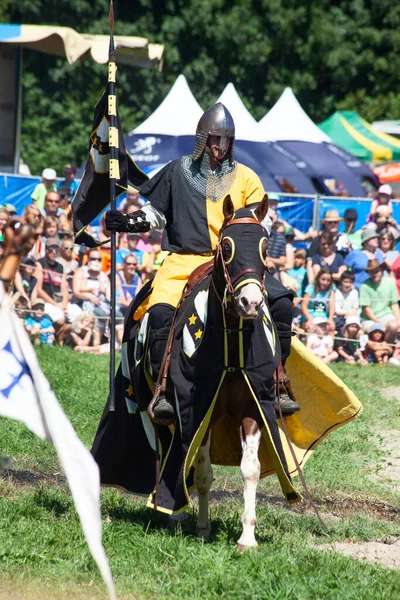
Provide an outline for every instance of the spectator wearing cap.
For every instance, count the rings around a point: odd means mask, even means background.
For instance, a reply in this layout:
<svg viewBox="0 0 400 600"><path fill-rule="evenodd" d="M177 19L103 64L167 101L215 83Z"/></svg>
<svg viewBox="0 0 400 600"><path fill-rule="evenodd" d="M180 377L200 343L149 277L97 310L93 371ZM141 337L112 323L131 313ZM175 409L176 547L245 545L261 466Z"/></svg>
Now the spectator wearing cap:
<svg viewBox="0 0 400 600"><path fill-rule="evenodd" d="M388 206L378 206L375 213L372 218L372 221L368 223L367 228L375 229L379 235L383 230L388 229L397 240L400 236L399 226L393 217L392 209Z"/></svg>
<svg viewBox="0 0 400 600"><path fill-rule="evenodd" d="M349 364L359 363L365 365L368 363L364 358L360 346L360 338L361 328L359 316L348 316L346 318L344 327L340 337L335 344L335 348L338 354L337 362L345 362Z"/></svg>
<svg viewBox="0 0 400 600"><path fill-rule="evenodd" d="M15 275L14 284L16 290L21 295L19 296L26 299L29 306L37 299L37 279L34 275L36 268L36 262L32 256L23 256L19 268Z"/></svg>
<svg viewBox="0 0 400 600"><path fill-rule="evenodd" d="M369 229L362 230L361 240L362 250L352 250L346 257L344 262L347 268L353 272L355 276L355 288L359 289L362 283L370 277L366 270L369 260L377 259L379 264L383 262L383 258L382 254L379 250L379 238L377 233L373 230Z"/></svg>
<svg viewBox="0 0 400 600"><path fill-rule="evenodd" d="M330 233L333 237L334 243L336 247L336 251L344 255L346 255L350 249L350 243L347 236L339 233L339 226L342 220L337 210L330 209L326 211L322 220L322 229L313 240L310 245L307 254L309 259L318 254L321 254L320 237L323 233Z"/></svg>
<svg viewBox="0 0 400 600"><path fill-rule="evenodd" d="M383 277L383 272L384 266L375 258L369 260L366 269L368 277L360 286L359 299L361 310L362 327L364 332L368 333L374 324L379 323L385 328L385 340L389 343L393 343L397 336L400 325L400 309L398 303L398 296L395 281L389 277Z"/></svg>
<svg viewBox="0 0 400 600"><path fill-rule="evenodd" d="M268 216L270 217L272 224L276 221L280 220L279 219L278 212L278 206L280 199L279 195L275 193L269 193L268 196Z"/></svg>
<svg viewBox="0 0 400 600"><path fill-rule="evenodd" d="M364 353L367 363L387 364L393 351L389 343L385 341L385 327L380 323L373 323L368 332L368 340L364 348Z"/></svg>
<svg viewBox="0 0 400 600"><path fill-rule="evenodd" d="M12 217L16 215L17 213L16 207L13 204L9 203L5 203L5 205L4 206L8 213L9 217Z"/></svg>
<svg viewBox="0 0 400 600"><path fill-rule="evenodd" d="M143 251L136 249L141 236L139 233L127 233L126 236L127 247L119 249L116 254L116 259L117 271L122 271L123 267L124 260L128 255L133 255L137 263L137 270L141 272L142 268L144 255Z"/></svg>
<svg viewBox="0 0 400 600"><path fill-rule="evenodd" d="M377 194L371 204L370 212L367 218L368 222L374 220L374 216L379 206L388 206L393 212L393 208L391 200L392 194L392 187L388 184L384 184L379 187Z"/></svg>
<svg viewBox="0 0 400 600"><path fill-rule="evenodd" d="M55 184L57 175L55 170L51 168L45 168L42 173L42 182L35 187L33 192L31 196L32 200L41 211L44 207L46 194L50 191L56 191L56 187Z"/></svg>
<svg viewBox="0 0 400 600"><path fill-rule="evenodd" d="M146 276L146 281L153 279L156 273L164 260L168 254L168 251L163 251L161 247L162 235L160 231L155 230L150 233L148 240L149 244L151 244L151 251L144 254L143 261L143 269Z"/></svg>
<svg viewBox="0 0 400 600"><path fill-rule="evenodd" d="M25 320L25 328L27 331L34 344L41 344L54 345L55 335L55 329L51 320L45 312L45 304L42 300L38 299L32 303L32 311Z"/></svg>
<svg viewBox="0 0 400 600"><path fill-rule="evenodd" d="M47 238L44 258L39 259L35 275L38 281L37 286L37 297L45 301L45 310L55 326L58 341L62 342L68 329L66 325L66 318L72 320L76 315L80 313L80 307L69 303L68 285L63 265L56 261L60 253L60 246L58 238Z"/></svg>
<svg viewBox="0 0 400 600"><path fill-rule="evenodd" d="M338 357L337 353L334 349L334 337L330 334L329 329L330 324L327 318L320 316L322 317L316 317L313 322L313 329L311 334L307 338L306 346L312 351L314 355L321 359L323 362L328 363L334 362Z"/></svg>
<svg viewBox="0 0 400 600"><path fill-rule="evenodd" d="M68 206L72 201L75 195L79 185L75 180L77 169L76 164L67 164L64 168L64 179L56 184L56 188L62 200L67 202L66 206Z"/></svg>

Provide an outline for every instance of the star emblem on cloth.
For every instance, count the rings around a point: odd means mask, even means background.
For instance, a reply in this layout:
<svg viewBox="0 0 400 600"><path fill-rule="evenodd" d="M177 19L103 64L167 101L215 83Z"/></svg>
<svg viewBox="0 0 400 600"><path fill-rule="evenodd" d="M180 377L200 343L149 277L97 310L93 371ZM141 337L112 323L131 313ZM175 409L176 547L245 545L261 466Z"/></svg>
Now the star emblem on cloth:
<svg viewBox="0 0 400 600"><path fill-rule="evenodd" d="M189 319L189 323L190 325L194 325L197 319L197 315L196 317L193 313L192 315Z"/></svg>
<svg viewBox="0 0 400 600"><path fill-rule="evenodd" d="M133 395L134 391L132 385L130 384L128 388L126 390L127 395L129 396Z"/></svg>
<svg viewBox="0 0 400 600"><path fill-rule="evenodd" d="M198 339L200 339L202 335L202 331L199 329L195 334L195 338Z"/></svg>

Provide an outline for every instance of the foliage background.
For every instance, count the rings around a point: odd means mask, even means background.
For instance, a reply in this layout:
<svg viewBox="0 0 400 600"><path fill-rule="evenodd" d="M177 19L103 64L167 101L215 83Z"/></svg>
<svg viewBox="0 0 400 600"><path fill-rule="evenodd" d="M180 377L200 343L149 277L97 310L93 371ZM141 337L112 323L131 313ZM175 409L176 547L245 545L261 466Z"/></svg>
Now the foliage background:
<svg viewBox="0 0 400 600"><path fill-rule="evenodd" d="M115 0L116 34L148 37L150 41L165 44L164 71L137 69L122 66L118 72L118 94L122 121L126 133L148 117L161 101L178 75L183 73L201 106L205 108L214 102L228 82L233 82L247 107L256 119L262 118L286 86L291 86L304 108L317 123L337 109L357 109L367 120L400 118L400 3L388 0L245 0ZM45 166L53 166L60 172L67 161L84 162L94 106L106 83L106 67L86 61L71 66L63 59L28 51L24 55L22 156L36 174ZM73 27L76 31L108 34L108 0L70 0L66 3L55 0L0 0L0 22L31 24L54 24Z"/></svg>

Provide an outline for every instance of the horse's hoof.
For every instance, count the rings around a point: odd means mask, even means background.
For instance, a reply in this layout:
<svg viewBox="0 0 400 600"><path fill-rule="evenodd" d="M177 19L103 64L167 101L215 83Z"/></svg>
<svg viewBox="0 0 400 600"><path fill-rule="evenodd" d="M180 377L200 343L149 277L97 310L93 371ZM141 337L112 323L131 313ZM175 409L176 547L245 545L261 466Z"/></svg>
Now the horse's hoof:
<svg viewBox="0 0 400 600"><path fill-rule="evenodd" d="M211 525L209 524L203 527L197 525L196 528L197 537L202 538L200 539L208 540L211 533Z"/></svg>
<svg viewBox="0 0 400 600"><path fill-rule="evenodd" d="M236 545L236 549L240 554L244 554L246 552L250 550L252 550L255 552L259 551L258 550L258 545L249 546L238 543Z"/></svg>

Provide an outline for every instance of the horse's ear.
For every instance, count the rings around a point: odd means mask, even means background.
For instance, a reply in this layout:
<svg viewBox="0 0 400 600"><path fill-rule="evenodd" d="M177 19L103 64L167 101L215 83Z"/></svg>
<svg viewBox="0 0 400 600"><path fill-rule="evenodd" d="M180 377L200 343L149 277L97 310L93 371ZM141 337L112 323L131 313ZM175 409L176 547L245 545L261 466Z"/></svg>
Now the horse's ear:
<svg viewBox="0 0 400 600"><path fill-rule="evenodd" d="M223 206L224 221L223 228L233 217L235 212L233 203L231 199L231 196L228 194L224 199Z"/></svg>
<svg viewBox="0 0 400 600"><path fill-rule="evenodd" d="M261 202L254 211L254 214L257 219L261 222L263 221L268 212L268 204L269 206L268 198L267 194L265 194L263 199Z"/></svg>

